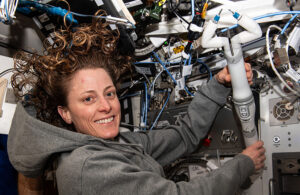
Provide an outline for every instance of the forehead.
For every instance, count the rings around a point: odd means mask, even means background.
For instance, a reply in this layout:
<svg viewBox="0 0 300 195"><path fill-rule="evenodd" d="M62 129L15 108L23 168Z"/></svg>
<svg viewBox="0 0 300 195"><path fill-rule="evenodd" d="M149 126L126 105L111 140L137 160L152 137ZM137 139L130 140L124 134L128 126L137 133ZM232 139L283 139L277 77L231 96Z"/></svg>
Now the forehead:
<svg viewBox="0 0 300 195"><path fill-rule="evenodd" d="M71 80L70 84L71 84L70 88L82 88L99 86L100 87L105 87L109 85L113 85L112 79L111 78L107 72L103 69L101 68L98 68L94 69L83 69L76 72Z"/></svg>

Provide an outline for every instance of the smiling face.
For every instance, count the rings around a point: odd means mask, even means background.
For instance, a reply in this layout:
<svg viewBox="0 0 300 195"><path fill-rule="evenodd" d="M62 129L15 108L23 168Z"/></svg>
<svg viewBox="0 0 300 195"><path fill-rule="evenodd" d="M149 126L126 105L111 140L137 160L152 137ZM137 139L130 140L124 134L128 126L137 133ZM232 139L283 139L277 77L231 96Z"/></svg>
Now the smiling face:
<svg viewBox="0 0 300 195"><path fill-rule="evenodd" d="M104 69L100 68L94 69L84 69L77 71L69 83L67 98L67 107L58 106L58 112L65 122L69 124L73 123L77 131L78 132L106 139L112 139L117 136L119 132L120 116L121 113L120 108L120 104L116 94L116 89L110 76Z"/></svg>

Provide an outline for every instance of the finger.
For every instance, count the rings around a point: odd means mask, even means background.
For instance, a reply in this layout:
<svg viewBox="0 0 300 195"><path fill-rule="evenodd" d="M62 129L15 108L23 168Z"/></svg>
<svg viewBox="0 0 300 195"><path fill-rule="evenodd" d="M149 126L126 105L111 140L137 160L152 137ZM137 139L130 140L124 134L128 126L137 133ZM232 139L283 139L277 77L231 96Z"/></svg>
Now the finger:
<svg viewBox="0 0 300 195"><path fill-rule="evenodd" d="M257 141L257 142L253 144L253 147L257 149L258 149L262 148L264 144L263 141Z"/></svg>
<svg viewBox="0 0 300 195"><path fill-rule="evenodd" d="M261 163L265 163L263 162L267 159L265 158L267 157L263 156L260 161Z"/></svg>
<svg viewBox="0 0 300 195"><path fill-rule="evenodd" d="M252 79L248 79L248 84L250 85L254 84L253 83Z"/></svg>
<svg viewBox="0 0 300 195"><path fill-rule="evenodd" d="M224 83L225 77L226 75L221 72L218 74L218 79L220 83ZM222 69L222 71L223 71L223 70Z"/></svg>
<svg viewBox="0 0 300 195"><path fill-rule="evenodd" d="M253 77L253 73L251 72L246 72L246 76L248 80L250 79L251 81Z"/></svg>
<svg viewBox="0 0 300 195"><path fill-rule="evenodd" d="M263 168L264 167L264 163L261 163L255 167L257 171Z"/></svg>
<svg viewBox="0 0 300 195"><path fill-rule="evenodd" d="M223 67L224 73L229 74L229 70L227 65L224 69Z"/></svg>
<svg viewBox="0 0 300 195"><path fill-rule="evenodd" d="M259 156L264 156L265 152L265 149L263 148L261 148L258 150Z"/></svg>
<svg viewBox="0 0 300 195"><path fill-rule="evenodd" d="M224 78L227 83L231 82L231 76L229 74L224 77L226 78Z"/></svg>
<svg viewBox="0 0 300 195"><path fill-rule="evenodd" d="M251 64L249 63L245 63L245 70L247 71L251 71Z"/></svg>

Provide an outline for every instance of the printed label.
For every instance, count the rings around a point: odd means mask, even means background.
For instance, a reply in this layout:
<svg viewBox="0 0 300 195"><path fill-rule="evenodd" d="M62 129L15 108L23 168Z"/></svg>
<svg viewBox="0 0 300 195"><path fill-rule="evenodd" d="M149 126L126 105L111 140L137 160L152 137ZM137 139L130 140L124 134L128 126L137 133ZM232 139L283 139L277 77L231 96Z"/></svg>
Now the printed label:
<svg viewBox="0 0 300 195"><path fill-rule="evenodd" d="M189 66L183 66L183 70L182 71L183 77L186 76L187 76L191 75L192 69L193 66L191 65L187 65Z"/></svg>

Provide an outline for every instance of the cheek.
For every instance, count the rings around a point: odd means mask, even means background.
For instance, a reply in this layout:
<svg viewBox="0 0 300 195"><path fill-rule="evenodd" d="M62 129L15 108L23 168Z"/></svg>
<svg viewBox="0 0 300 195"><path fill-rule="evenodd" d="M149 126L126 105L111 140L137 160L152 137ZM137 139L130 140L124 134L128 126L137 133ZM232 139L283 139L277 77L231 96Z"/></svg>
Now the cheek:
<svg viewBox="0 0 300 195"><path fill-rule="evenodd" d="M94 112L94 110L89 108L79 108L74 110L73 109L72 115L72 119L75 124L78 123L88 122L93 116Z"/></svg>
<svg viewBox="0 0 300 195"><path fill-rule="evenodd" d="M116 114L120 115L121 113L120 103L118 99L116 99L113 104L113 109L115 113Z"/></svg>

